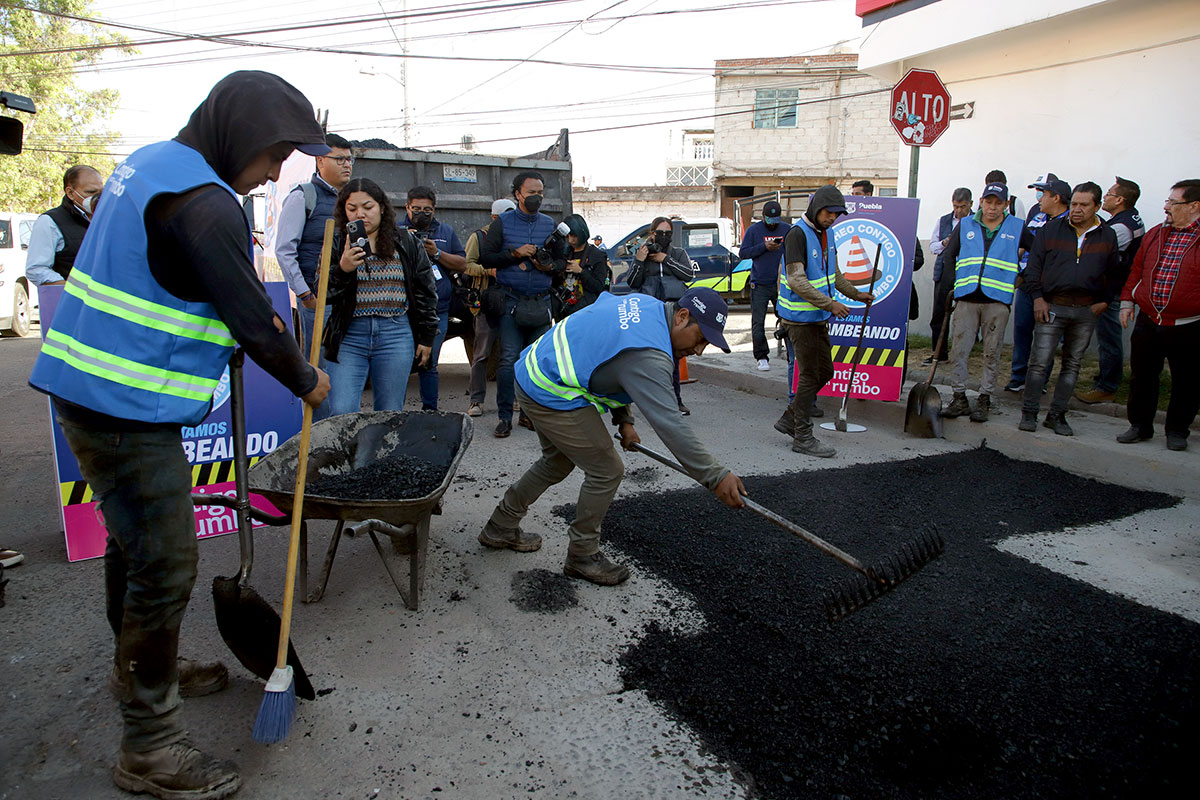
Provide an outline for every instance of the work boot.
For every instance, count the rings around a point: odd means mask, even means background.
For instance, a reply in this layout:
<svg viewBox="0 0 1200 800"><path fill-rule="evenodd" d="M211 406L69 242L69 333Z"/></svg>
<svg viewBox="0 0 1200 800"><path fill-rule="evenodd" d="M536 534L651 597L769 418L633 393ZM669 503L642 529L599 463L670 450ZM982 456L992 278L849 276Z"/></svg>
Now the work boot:
<svg viewBox="0 0 1200 800"><path fill-rule="evenodd" d="M510 436L512 431L512 427L511 420L505 420L501 419L498 423L494 431L495 438L506 438Z"/></svg>
<svg viewBox="0 0 1200 800"><path fill-rule="evenodd" d="M178 661L179 685L180 696L185 698L205 696L222 690L228 686L228 671L225 665L220 662L205 663L181 657ZM125 694L124 673L118 668L118 664L114 662L108 681L108 689L113 696L119 699Z"/></svg>
<svg viewBox="0 0 1200 800"><path fill-rule="evenodd" d="M990 396L986 394L982 394L978 396L974 410L971 411L969 419L973 422L985 422L989 419L990 403Z"/></svg>
<svg viewBox="0 0 1200 800"><path fill-rule="evenodd" d="M1058 435L1067 436L1073 436L1073 431L1065 419L1063 412L1050 411L1043 422L1043 426L1052 430Z"/></svg>
<svg viewBox="0 0 1200 800"><path fill-rule="evenodd" d="M522 411L518 416L518 425L530 430L534 430L534 425L531 419Z"/></svg>
<svg viewBox="0 0 1200 800"><path fill-rule="evenodd" d="M774 429L787 436L792 437L794 433L794 418L792 410L789 406L774 424Z"/></svg>
<svg viewBox="0 0 1200 800"><path fill-rule="evenodd" d="M478 541L489 548L500 549L509 549L519 552L530 552L537 551L543 545L540 535L523 532L519 527L511 528L505 528L497 525L490 520L485 525L478 537Z"/></svg>
<svg viewBox="0 0 1200 800"><path fill-rule="evenodd" d="M1135 425L1131 425L1129 429L1116 437L1116 441L1124 444L1135 443L1148 440L1153 437L1153 430L1148 430L1144 431Z"/></svg>
<svg viewBox="0 0 1200 800"><path fill-rule="evenodd" d="M1095 404L1105 402L1112 402L1115 398L1115 393L1096 388L1091 390L1086 392L1076 391L1073 396L1082 403L1089 404Z"/></svg>
<svg viewBox="0 0 1200 800"><path fill-rule="evenodd" d="M1187 449L1187 433L1166 432L1166 445L1169 450L1174 451L1183 451Z"/></svg>
<svg viewBox="0 0 1200 800"><path fill-rule="evenodd" d="M791 448L793 452L801 453L815 457L826 458L830 458L836 454L836 449L831 446L824 443L817 439L810 432L806 435L797 434L793 439Z"/></svg>
<svg viewBox="0 0 1200 800"><path fill-rule="evenodd" d="M965 392L961 393L955 392L950 404L939 412L939 416L949 418L953 418L963 416L971 413L970 405Z"/></svg>
<svg viewBox="0 0 1200 800"><path fill-rule="evenodd" d="M817 404L814 399L809 412L810 417L815 417L819 418L824 416L824 412Z"/></svg>
<svg viewBox="0 0 1200 800"><path fill-rule="evenodd" d="M614 563L608 559L599 551L587 556L574 554L569 546L563 570L566 575L585 580L602 586L614 586L624 582L630 577L630 570L626 566Z"/></svg>
<svg viewBox="0 0 1200 800"><path fill-rule="evenodd" d="M241 780L234 762L214 758L193 747L188 741L184 740L168 746L145 752L128 752L123 749L113 770L113 782L121 789L135 793L146 793L164 800L220 800L233 794L240 788Z"/></svg>
<svg viewBox="0 0 1200 800"><path fill-rule="evenodd" d="M1018 425L1019 430L1027 432L1032 432L1036 430L1037 424L1037 411L1031 411L1023 410L1021 419Z"/></svg>

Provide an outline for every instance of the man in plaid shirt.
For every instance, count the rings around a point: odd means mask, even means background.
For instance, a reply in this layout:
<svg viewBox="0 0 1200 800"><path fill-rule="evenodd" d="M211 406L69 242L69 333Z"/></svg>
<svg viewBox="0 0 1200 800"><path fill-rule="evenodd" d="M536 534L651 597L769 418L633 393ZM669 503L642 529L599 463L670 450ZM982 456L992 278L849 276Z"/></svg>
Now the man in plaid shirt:
<svg viewBox="0 0 1200 800"><path fill-rule="evenodd" d="M1135 259L1122 295L1121 324L1126 327L1137 317L1131 341L1131 384L1127 413L1131 428L1116 438L1123 444L1151 439L1159 389L1159 380L1165 362L1170 366L1172 386L1165 427L1168 450L1186 450L1189 429L1200 408L1200 178L1176 182L1164 204L1165 222L1147 233Z"/></svg>

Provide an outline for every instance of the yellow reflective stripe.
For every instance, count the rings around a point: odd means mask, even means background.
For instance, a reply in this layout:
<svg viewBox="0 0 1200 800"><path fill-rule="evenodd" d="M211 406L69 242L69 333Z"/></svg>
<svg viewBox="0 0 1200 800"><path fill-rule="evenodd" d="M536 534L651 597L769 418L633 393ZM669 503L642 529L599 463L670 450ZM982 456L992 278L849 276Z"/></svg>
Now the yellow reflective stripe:
<svg viewBox="0 0 1200 800"><path fill-rule="evenodd" d="M608 408L614 408L623 404L617 403L611 403L601 398L596 397L581 389L552 382L541 370L537 363L536 352L546 338L542 336L526 356L526 366L534 382L545 391L567 400L572 400L582 397L594 406L602 413ZM556 347L556 357L559 355Z"/></svg>
<svg viewBox="0 0 1200 800"><path fill-rule="evenodd" d="M99 282L78 268L73 268L65 288L66 292L78 298L88 306L136 324L184 337L208 342L225 347L233 347L235 343L228 328L221 320L187 313L136 296Z"/></svg>
<svg viewBox="0 0 1200 800"><path fill-rule="evenodd" d="M816 306L803 300L793 301L785 298L781 294L777 299L780 306L794 311L815 311L820 309Z"/></svg>
<svg viewBox="0 0 1200 800"><path fill-rule="evenodd" d="M1001 290L1007 293L1012 292L1014 288L1012 282L1006 282L988 278L981 278L980 284Z"/></svg>
<svg viewBox="0 0 1200 800"><path fill-rule="evenodd" d="M58 359L83 372L127 386L203 402L209 401L219 384L218 380L162 369L117 356L84 344L52 328L47 333L42 352L47 355Z"/></svg>
<svg viewBox="0 0 1200 800"><path fill-rule="evenodd" d="M581 388L576 377L565 332L565 323L558 323L552 330L555 355L560 375L567 386Z"/></svg>
<svg viewBox="0 0 1200 800"><path fill-rule="evenodd" d="M1016 262L1013 262L996 259L990 259L986 262L988 267L994 267L1005 271L1018 272L1018 266Z"/></svg>

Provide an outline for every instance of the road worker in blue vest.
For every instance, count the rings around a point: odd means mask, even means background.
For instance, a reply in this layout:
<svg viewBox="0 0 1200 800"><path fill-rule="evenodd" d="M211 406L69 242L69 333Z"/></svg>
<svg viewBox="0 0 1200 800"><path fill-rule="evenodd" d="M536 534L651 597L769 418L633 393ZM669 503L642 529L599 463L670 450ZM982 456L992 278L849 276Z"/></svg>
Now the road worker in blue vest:
<svg viewBox="0 0 1200 800"><path fill-rule="evenodd" d="M112 173L67 282L29 383L51 397L57 421L102 512L108 535L105 557L107 616L115 636L116 654L108 686L117 696L124 721L122 743L112 778L120 788L161 798L220 800L241 786L236 766L192 747L182 723L179 698L223 689L229 679L225 666L178 659L180 625L196 578L198 550L190 493L193 476L182 446L181 429L204 420L236 343L259 365L315 409L329 392L329 378L302 358L294 337L276 313L253 268L251 232L238 197L279 176L281 164L295 148L315 157L330 152L311 105L299 91L273 74L235 71L217 84L175 139L146 146L134 152Z"/></svg>
<svg viewBox="0 0 1200 800"><path fill-rule="evenodd" d="M530 553L541 548L542 537L519 527L529 508L548 488L564 480L577 466L585 472L570 533L564 573L601 585L618 585L629 578L627 566L613 563L600 552L601 523L620 484L625 468L601 415L610 414L625 450L640 442L629 403L636 402L640 412L689 474L730 507L741 508L746 491L740 478L710 456L678 411L671 379L677 359L702 353L709 343L729 353L723 333L728 314L726 302L711 288L692 288L677 301L661 301L639 293L617 296L603 292L593 304L567 317L522 352L516 366L516 392L522 409L531 417L542 448L541 458L518 480L508 488L478 537L484 546Z"/></svg>

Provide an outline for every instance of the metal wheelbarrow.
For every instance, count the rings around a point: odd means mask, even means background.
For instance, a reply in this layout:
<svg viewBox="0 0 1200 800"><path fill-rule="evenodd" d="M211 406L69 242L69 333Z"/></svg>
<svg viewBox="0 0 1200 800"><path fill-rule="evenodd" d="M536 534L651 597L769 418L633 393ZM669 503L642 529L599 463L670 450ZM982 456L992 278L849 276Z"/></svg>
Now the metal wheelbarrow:
<svg viewBox="0 0 1200 800"><path fill-rule="evenodd" d="M420 592L423 585L431 513L441 514L442 499L472 438L473 425L465 414L427 411L378 411L346 414L319 421L312 426L308 469L310 486L321 477L353 471L389 456L402 455L417 457L445 471L435 491L416 499L352 499L325 496L306 490L303 507L304 518L336 520L337 524L328 548L317 590L307 596L307 537L301 549L301 595L305 602L317 602L323 597L341 536L368 532L388 574L409 609L418 611ZM288 515L292 510L299 442L297 435L258 462L248 473L250 491L258 493ZM409 555L409 574L406 581L397 576L376 534L385 534L391 539L393 552Z"/></svg>

